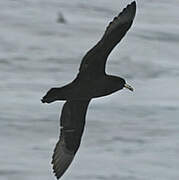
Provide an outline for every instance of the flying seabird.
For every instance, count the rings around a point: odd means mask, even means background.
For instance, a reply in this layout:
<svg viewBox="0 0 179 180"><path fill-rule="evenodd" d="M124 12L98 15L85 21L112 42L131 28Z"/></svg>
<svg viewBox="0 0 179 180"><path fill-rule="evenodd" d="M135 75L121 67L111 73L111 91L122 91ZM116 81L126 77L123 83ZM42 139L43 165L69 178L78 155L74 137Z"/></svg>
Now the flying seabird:
<svg viewBox="0 0 179 180"><path fill-rule="evenodd" d="M55 101L62 100L66 101L63 107L60 119L60 138L55 147L52 159L52 163L55 176L59 179L64 173L71 163L80 145L81 139L83 132L85 124L85 118L88 106L91 99L108 95L113 93L125 87L132 91L134 90L130 85L129 86L123 78L106 74L105 69L106 62L109 55L115 46L119 43L131 26L133 22L136 12L136 2L134 1L126 7L122 12L109 23L102 38L93 48L89 50L83 58L76 78L72 82L65 86L59 88L55 87L50 89L45 96L40 100L44 103L50 103Z"/></svg>

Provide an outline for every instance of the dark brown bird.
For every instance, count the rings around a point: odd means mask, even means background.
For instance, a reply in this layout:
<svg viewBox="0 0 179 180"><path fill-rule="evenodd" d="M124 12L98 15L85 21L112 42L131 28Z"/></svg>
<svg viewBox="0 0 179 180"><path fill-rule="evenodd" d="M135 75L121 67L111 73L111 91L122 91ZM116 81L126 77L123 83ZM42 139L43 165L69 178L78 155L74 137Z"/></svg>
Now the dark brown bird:
<svg viewBox="0 0 179 180"><path fill-rule="evenodd" d="M59 100L64 100L66 101L63 107L60 120L61 131L60 134L60 138L56 145L52 159L53 168L55 175L58 179L62 176L72 161L80 145L81 139L83 133L85 122L85 118L88 105L91 99L108 95L117 91L125 87L132 91L133 91L133 88L125 82L123 78L106 74L105 69L106 62L109 55L115 46L119 43L131 26L133 22L136 12L136 3L135 1L130 4L116 17L113 20L108 26L103 36L99 42L90 50L87 53L84 57L81 63L77 77L69 84L63 87L50 89L47 93L42 99L42 103L50 103Z"/></svg>

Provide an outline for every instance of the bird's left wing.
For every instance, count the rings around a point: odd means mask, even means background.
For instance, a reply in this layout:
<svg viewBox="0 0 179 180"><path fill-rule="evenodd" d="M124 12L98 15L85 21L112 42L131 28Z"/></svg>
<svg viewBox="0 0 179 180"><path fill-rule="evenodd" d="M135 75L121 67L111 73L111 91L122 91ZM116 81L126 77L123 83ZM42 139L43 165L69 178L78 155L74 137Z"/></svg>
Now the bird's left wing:
<svg viewBox="0 0 179 180"><path fill-rule="evenodd" d="M121 40L125 35L130 28L133 22L136 12L136 2L134 1L125 8L123 10L119 15L114 18L112 22L110 22L106 29L106 30L102 38L92 49L87 52L82 61L80 67L78 77L82 79L95 79L99 77L100 76L105 74L105 66L107 58L110 53L113 49Z"/></svg>
<svg viewBox="0 0 179 180"><path fill-rule="evenodd" d="M61 115L60 120L61 131L60 134L60 138L56 145L52 159L53 168L55 175L58 179L62 176L71 163L80 145L81 139L83 133L85 122L85 118L88 105L90 101L91 100L84 100L82 101L68 101L64 104Z"/></svg>

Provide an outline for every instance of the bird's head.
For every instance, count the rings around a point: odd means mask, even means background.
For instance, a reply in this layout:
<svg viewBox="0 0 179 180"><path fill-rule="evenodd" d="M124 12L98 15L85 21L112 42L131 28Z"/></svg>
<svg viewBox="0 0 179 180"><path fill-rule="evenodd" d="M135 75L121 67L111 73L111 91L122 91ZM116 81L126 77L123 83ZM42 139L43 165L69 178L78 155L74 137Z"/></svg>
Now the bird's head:
<svg viewBox="0 0 179 180"><path fill-rule="evenodd" d="M134 91L134 88L128 84L126 82L123 78L119 77L117 77L117 79L118 83L117 81L118 85L120 85L119 89L120 88L121 89L126 88L130 90L130 91Z"/></svg>
<svg viewBox="0 0 179 180"><path fill-rule="evenodd" d="M125 88L129 89L130 91L134 91L134 88L128 84L126 82L123 78L115 76L109 76L112 81L111 81L113 85L111 85L111 87L115 87L114 88L119 90Z"/></svg>

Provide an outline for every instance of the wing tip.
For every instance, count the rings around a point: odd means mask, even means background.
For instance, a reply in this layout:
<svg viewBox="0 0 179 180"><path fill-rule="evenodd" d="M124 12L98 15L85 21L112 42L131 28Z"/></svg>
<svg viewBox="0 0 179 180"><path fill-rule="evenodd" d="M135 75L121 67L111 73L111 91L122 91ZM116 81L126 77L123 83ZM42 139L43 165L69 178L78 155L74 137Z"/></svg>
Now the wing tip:
<svg viewBox="0 0 179 180"><path fill-rule="evenodd" d="M132 9L130 10L132 17L132 19L134 19L136 12L136 5L137 7L136 1L133 1L132 3L127 6L127 8L128 8Z"/></svg>
<svg viewBox="0 0 179 180"><path fill-rule="evenodd" d="M131 6L134 7L132 8L136 10L137 3L135 2L137 1L133 1L131 4Z"/></svg>
<svg viewBox="0 0 179 180"><path fill-rule="evenodd" d="M63 133L60 137L60 138L55 147L54 152L52 156L52 161L51 161L53 172L57 179L59 179L66 171L70 165L74 158L75 154L74 152L67 149L64 142L64 138Z"/></svg>
<svg viewBox="0 0 179 180"><path fill-rule="evenodd" d="M136 12L136 8L137 4L136 6L136 1L133 1L133 2L129 4L119 13L118 17L123 16L123 19L124 17L126 21L131 20L133 21L135 17Z"/></svg>
<svg viewBox="0 0 179 180"><path fill-rule="evenodd" d="M131 5L136 6L136 1L132 1L134 2L131 2Z"/></svg>

